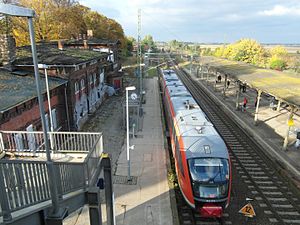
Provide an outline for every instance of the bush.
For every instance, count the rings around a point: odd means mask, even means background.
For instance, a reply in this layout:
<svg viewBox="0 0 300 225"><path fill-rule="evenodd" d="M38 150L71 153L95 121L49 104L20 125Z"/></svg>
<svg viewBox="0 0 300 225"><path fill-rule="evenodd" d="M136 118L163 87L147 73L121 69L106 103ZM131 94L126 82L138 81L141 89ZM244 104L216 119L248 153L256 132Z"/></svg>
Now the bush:
<svg viewBox="0 0 300 225"><path fill-rule="evenodd" d="M282 70L286 69L287 65L285 61L281 59L277 58L271 58L270 61L269 65L271 69L282 71Z"/></svg>

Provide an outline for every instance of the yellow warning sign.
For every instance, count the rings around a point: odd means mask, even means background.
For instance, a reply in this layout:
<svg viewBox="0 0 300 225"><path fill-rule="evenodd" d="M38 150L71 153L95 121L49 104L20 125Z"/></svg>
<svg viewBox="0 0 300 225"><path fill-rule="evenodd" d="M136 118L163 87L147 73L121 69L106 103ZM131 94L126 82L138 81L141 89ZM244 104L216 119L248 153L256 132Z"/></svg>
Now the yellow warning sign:
<svg viewBox="0 0 300 225"><path fill-rule="evenodd" d="M249 203L247 204L243 207L240 209L239 213L241 213L245 215L243 216L252 217L256 216L253 206Z"/></svg>
<svg viewBox="0 0 300 225"><path fill-rule="evenodd" d="M288 126L294 126L294 122L293 118L290 118L288 121Z"/></svg>

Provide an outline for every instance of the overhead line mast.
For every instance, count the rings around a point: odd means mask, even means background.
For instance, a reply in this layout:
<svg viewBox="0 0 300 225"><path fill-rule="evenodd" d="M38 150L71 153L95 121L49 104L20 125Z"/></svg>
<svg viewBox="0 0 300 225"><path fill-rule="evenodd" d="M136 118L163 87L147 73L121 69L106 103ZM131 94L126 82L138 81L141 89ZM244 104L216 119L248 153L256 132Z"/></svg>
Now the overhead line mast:
<svg viewBox="0 0 300 225"><path fill-rule="evenodd" d="M143 91L142 84L142 55L141 38L141 9L138 9L138 49L137 62L139 66L139 72L138 70L139 80L139 84L140 82L139 86L140 98L142 97L142 89Z"/></svg>

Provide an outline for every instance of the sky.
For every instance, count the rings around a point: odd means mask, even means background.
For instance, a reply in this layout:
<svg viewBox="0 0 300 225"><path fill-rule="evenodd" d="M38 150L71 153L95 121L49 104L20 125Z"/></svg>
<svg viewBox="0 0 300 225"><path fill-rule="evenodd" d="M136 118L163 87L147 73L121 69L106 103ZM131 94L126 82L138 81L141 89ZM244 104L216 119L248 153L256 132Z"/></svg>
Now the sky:
<svg viewBox="0 0 300 225"><path fill-rule="evenodd" d="M172 40L197 42L202 43L211 43L215 42L222 43L230 43L238 40L242 38L251 38L263 43L300 43L300 0L180 0L110 0L106 1L102 0L79 0L80 3L110 18L114 19L122 25L126 36L131 36L137 39L138 8L141 8L141 34L142 38L148 34L152 35L155 41L168 41Z"/></svg>

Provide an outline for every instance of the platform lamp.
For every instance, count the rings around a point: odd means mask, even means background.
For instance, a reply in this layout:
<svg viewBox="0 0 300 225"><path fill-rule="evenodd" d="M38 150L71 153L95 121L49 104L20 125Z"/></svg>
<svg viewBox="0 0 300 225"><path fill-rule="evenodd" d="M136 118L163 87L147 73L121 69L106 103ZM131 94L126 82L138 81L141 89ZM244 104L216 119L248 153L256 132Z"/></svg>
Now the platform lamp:
<svg viewBox="0 0 300 225"><path fill-rule="evenodd" d="M127 143L127 157L128 169L127 180L130 181L131 181L130 170L130 149L132 149L135 147L129 145L129 114L128 97L128 91L132 91L136 90L136 87L134 86L128 86L130 87L126 87L126 127Z"/></svg>
<svg viewBox="0 0 300 225"><path fill-rule="evenodd" d="M47 95L48 103L49 112L50 122L50 131L53 132L54 130L52 115L51 104L50 95L49 84L48 79L47 70L49 67L48 65L44 64L38 64L38 68L43 69L44 69L45 79Z"/></svg>

